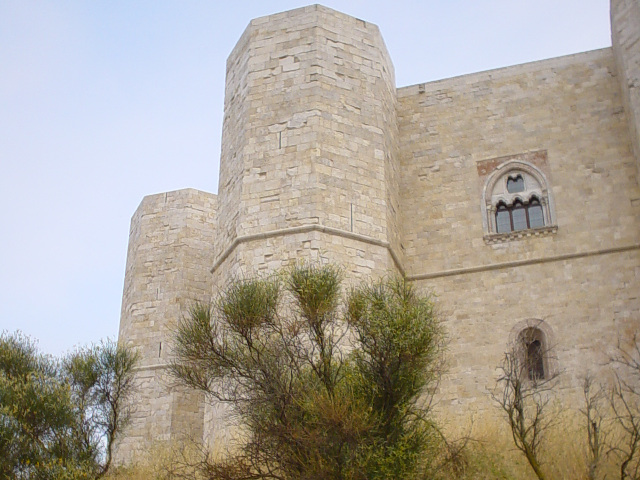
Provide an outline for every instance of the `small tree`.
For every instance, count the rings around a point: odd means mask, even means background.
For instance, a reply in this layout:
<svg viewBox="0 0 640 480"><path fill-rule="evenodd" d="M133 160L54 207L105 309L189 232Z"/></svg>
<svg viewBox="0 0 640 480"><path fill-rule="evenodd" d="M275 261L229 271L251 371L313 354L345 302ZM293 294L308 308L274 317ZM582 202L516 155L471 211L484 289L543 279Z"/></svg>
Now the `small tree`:
<svg viewBox="0 0 640 480"><path fill-rule="evenodd" d="M32 340L19 334L11 335L4 333L0 336L0 473L3 478L83 479L100 478L110 467L112 444L127 420L127 413L122 403L132 392L132 370L137 358L133 353L110 342L78 352L60 361L39 353Z"/></svg>
<svg viewBox="0 0 640 480"><path fill-rule="evenodd" d="M629 479L634 480L640 479L640 338L635 334L627 349L620 345L616 355L612 360L612 365L618 368L614 371L615 377L614 384L610 394L610 404L613 411L613 420L621 432L619 438L610 443L610 452L617 456L620 463L620 479L625 480Z"/></svg>
<svg viewBox="0 0 640 480"><path fill-rule="evenodd" d="M551 411L551 399L557 376L547 371L543 376L537 375L537 368L527 356L527 347L533 342L520 338L506 351L502 364L498 367L501 373L497 381L497 389L491 396L494 400L505 413L516 448L522 452L536 475L541 480L547 479L541 467L540 453L541 447L544 436L556 419ZM536 352L543 357L548 357L549 352Z"/></svg>
<svg viewBox="0 0 640 480"><path fill-rule="evenodd" d="M587 435L587 453L588 469L587 476L589 480L595 480L598 467L605 452L605 447L607 440L607 432L605 428L605 423L606 419L603 412L607 394L606 390L601 385L594 385L594 381L592 376L586 375L583 380L583 386L584 408L580 410L585 419Z"/></svg>
<svg viewBox="0 0 640 480"><path fill-rule="evenodd" d="M236 281L224 292L213 306L196 305L178 327L173 374L186 384L204 391L214 400L227 403L245 435L237 452L229 452L225 458L203 462L202 471L210 479L339 479L416 478L434 430L426 406L419 401L421 394L439 379L442 332L429 299L419 295L403 280L395 279L361 287L350 292L341 314L341 274L335 267L302 265L274 277Z"/></svg>
<svg viewBox="0 0 640 480"><path fill-rule="evenodd" d="M128 423L131 415L131 405L129 401L134 389L133 370L139 357L134 352L111 341L106 341L99 345L79 350L63 360L62 368L63 374L71 390L75 416L79 423L82 449L90 454L96 478L102 477L111 466L114 443Z"/></svg>

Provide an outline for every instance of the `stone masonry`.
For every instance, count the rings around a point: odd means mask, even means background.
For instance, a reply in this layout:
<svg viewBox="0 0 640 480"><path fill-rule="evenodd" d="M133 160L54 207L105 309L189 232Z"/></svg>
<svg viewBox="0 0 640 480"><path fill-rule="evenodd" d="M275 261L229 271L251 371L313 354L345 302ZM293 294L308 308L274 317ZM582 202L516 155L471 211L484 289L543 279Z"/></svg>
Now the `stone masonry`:
<svg viewBox="0 0 640 480"><path fill-rule="evenodd" d="M194 301L207 301L232 278L272 271L299 259L330 261L343 266L350 281L400 273L426 292L434 292L449 335L449 371L440 388L441 408L460 413L490 408L487 391L495 384L497 366L507 348L526 328L538 328L554 358L545 359L545 372L564 371L560 387L566 396L577 394L581 374L597 371L619 339L640 331L640 3L636 0L611 0L612 47L579 54L401 88L395 86L393 66L377 26L317 5L252 20L228 58L219 195L188 189L145 197L131 222L119 341L138 348L143 360L136 373L139 390L133 421L115 456L122 463L153 442L194 438L219 441L225 435L224 411L195 392L176 387L166 375L173 327ZM527 210L526 225L517 227L517 217ZM502 214L512 219L511 227L503 231Z"/></svg>

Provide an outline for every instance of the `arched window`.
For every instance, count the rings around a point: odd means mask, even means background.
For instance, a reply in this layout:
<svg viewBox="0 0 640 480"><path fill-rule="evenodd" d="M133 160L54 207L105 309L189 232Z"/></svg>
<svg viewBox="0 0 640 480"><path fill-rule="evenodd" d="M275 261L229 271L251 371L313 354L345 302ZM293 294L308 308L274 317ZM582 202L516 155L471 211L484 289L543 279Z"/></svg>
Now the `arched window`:
<svg viewBox="0 0 640 480"><path fill-rule="evenodd" d="M521 380L537 383L544 383L556 377L558 371L558 360L553 353L556 342L553 327L543 320L538 318L528 318L518 322L512 326L508 339L509 351L515 354L514 359L517 370L513 373L518 373Z"/></svg>
<svg viewBox="0 0 640 480"><path fill-rule="evenodd" d="M546 358L547 350L546 340L543 332L538 328L534 327L530 327L523 330L520 334L520 344L523 369L527 379L533 381L543 380L547 378L548 374L547 362Z"/></svg>
<svg viewBox="0 0 640 480"><path fill-rule="evenodd" d="M485 229L485 242L492 243L532 235L540 235L556 231L553 209L553 202L546 178L538 168L527 162L520 160L510 160L497 167L487 178L483 193L482 211L485 215L483 222Z"/></svg>
<svg viewBox="0 0 640 480"><path fill-rule="evenodd" d="M510 207L503 201L499 202L496 208L495 219L496 233L505 233L534 228L539 228L544 226L544 217L541 203L534 195L526 205L522 200L516 199Z"/></svg>
<svg viewBox="0 0 640 480"><path fill-rule="evenodd" d="M544 218L542 206L540 202L536 197L532 197L532 198L527 209L528 219L529 228L538 228L544 226Z"/></svg>

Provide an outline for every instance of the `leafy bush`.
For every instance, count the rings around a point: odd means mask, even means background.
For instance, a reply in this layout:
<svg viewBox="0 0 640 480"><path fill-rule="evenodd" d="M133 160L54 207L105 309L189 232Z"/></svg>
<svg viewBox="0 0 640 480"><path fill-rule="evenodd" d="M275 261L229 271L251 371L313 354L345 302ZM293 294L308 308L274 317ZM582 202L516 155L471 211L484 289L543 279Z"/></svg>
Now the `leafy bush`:
<svg viewBox="0 0 640 480"><path fill-rule="evenodd" d="M111 342L78 351L61 360L40 354L33 341L23 335L3 333L0 337L0 476L4 478L45 479L81 479L98 478L104 475L110 466L112 445L129 418L124 402L132 391L132 372L137 357L130 351Z"/></svg>
<svg viewBox="0 0 640 480"><path fill-rule="evenodd" d="M216 459L207 458L200 469L208 479L262 478L267 479L413 479L425 475L433 467L431 447L440 444L438 431L430 415L428 396L440 377L443 334L430 299L420 295L403 279L390 279L373 284L366 284L349 292L341 309L341 272L334 266L299 265L275 277L243 280L233 283L214 305L196 305L180 325L176 337L176 360L172 367L174 375L188 385L205 391L213 400L228 403L244 434L238 449Z"/></svg>

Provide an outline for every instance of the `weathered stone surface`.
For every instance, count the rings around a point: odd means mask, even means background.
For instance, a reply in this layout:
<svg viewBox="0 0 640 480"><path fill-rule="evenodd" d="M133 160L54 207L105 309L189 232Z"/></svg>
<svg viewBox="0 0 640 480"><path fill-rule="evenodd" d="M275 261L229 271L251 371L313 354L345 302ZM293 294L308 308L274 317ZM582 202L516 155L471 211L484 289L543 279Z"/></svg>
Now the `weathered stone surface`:
<svg viewBox="0 0 640 480"><path fill-rule="evenodd" d="M638 99L640 8L637 0L612 0L613 47L600 50L396 89L393 68L377 26L316 5L257 19L251 22L228 59L219 196L187 190L146 197L132 219L119 341L138 347L144 359L137 375L140 388L134 421L117 453L121 462L151 442L178 439L184 434L217 442L227 437L224 408L206 403L200 395L171 386L166 373L172 327L192 301L206 301L232 278L272 271L304 258L343 264L349 282L399 272L423 289L434 293L449 334L449 373L440 387L441 406L451 411L487 410L498 364L508 344L525 328L539 324L553 353L545 368L564 372L560 385L564 396L576 395L580 377L588 370L597 372L618 340L640 329L640 190L638 185L640 104ZM497 234L491 195L509 195L506 174L517 164L544 211L544 226Z"/></svg>
<svg viewBox="0 0 640 480"><path fill-rule="evenodd" d="M616 62L618 78L620 83L624 101L624 109L628 119L628 124L631 142L635 153L636 159L640 159L640 2L636 0L611 0L611 27L613 48ZM637 168L640 173L640 160L637 160Z"/></svg>
<svg viewBox="0 0 640 480"><path fill-rule="evenodd" d="M133 402L133 417L125 438L117 446L116 459L121 462L130 460L141 450L154 442L174 440L187 436L201 437L204 405L202 394L173 387L167 373L167 364L171 354L171 335L177 322L192 303L210 301L212 292L212 278L210 272L215 242L215 219L217 204L215 195L191 189L146 196L132 218L127 261L119 337L120 342L134 347L141 353L141 364L136 373L138 395Z"/></svg>

